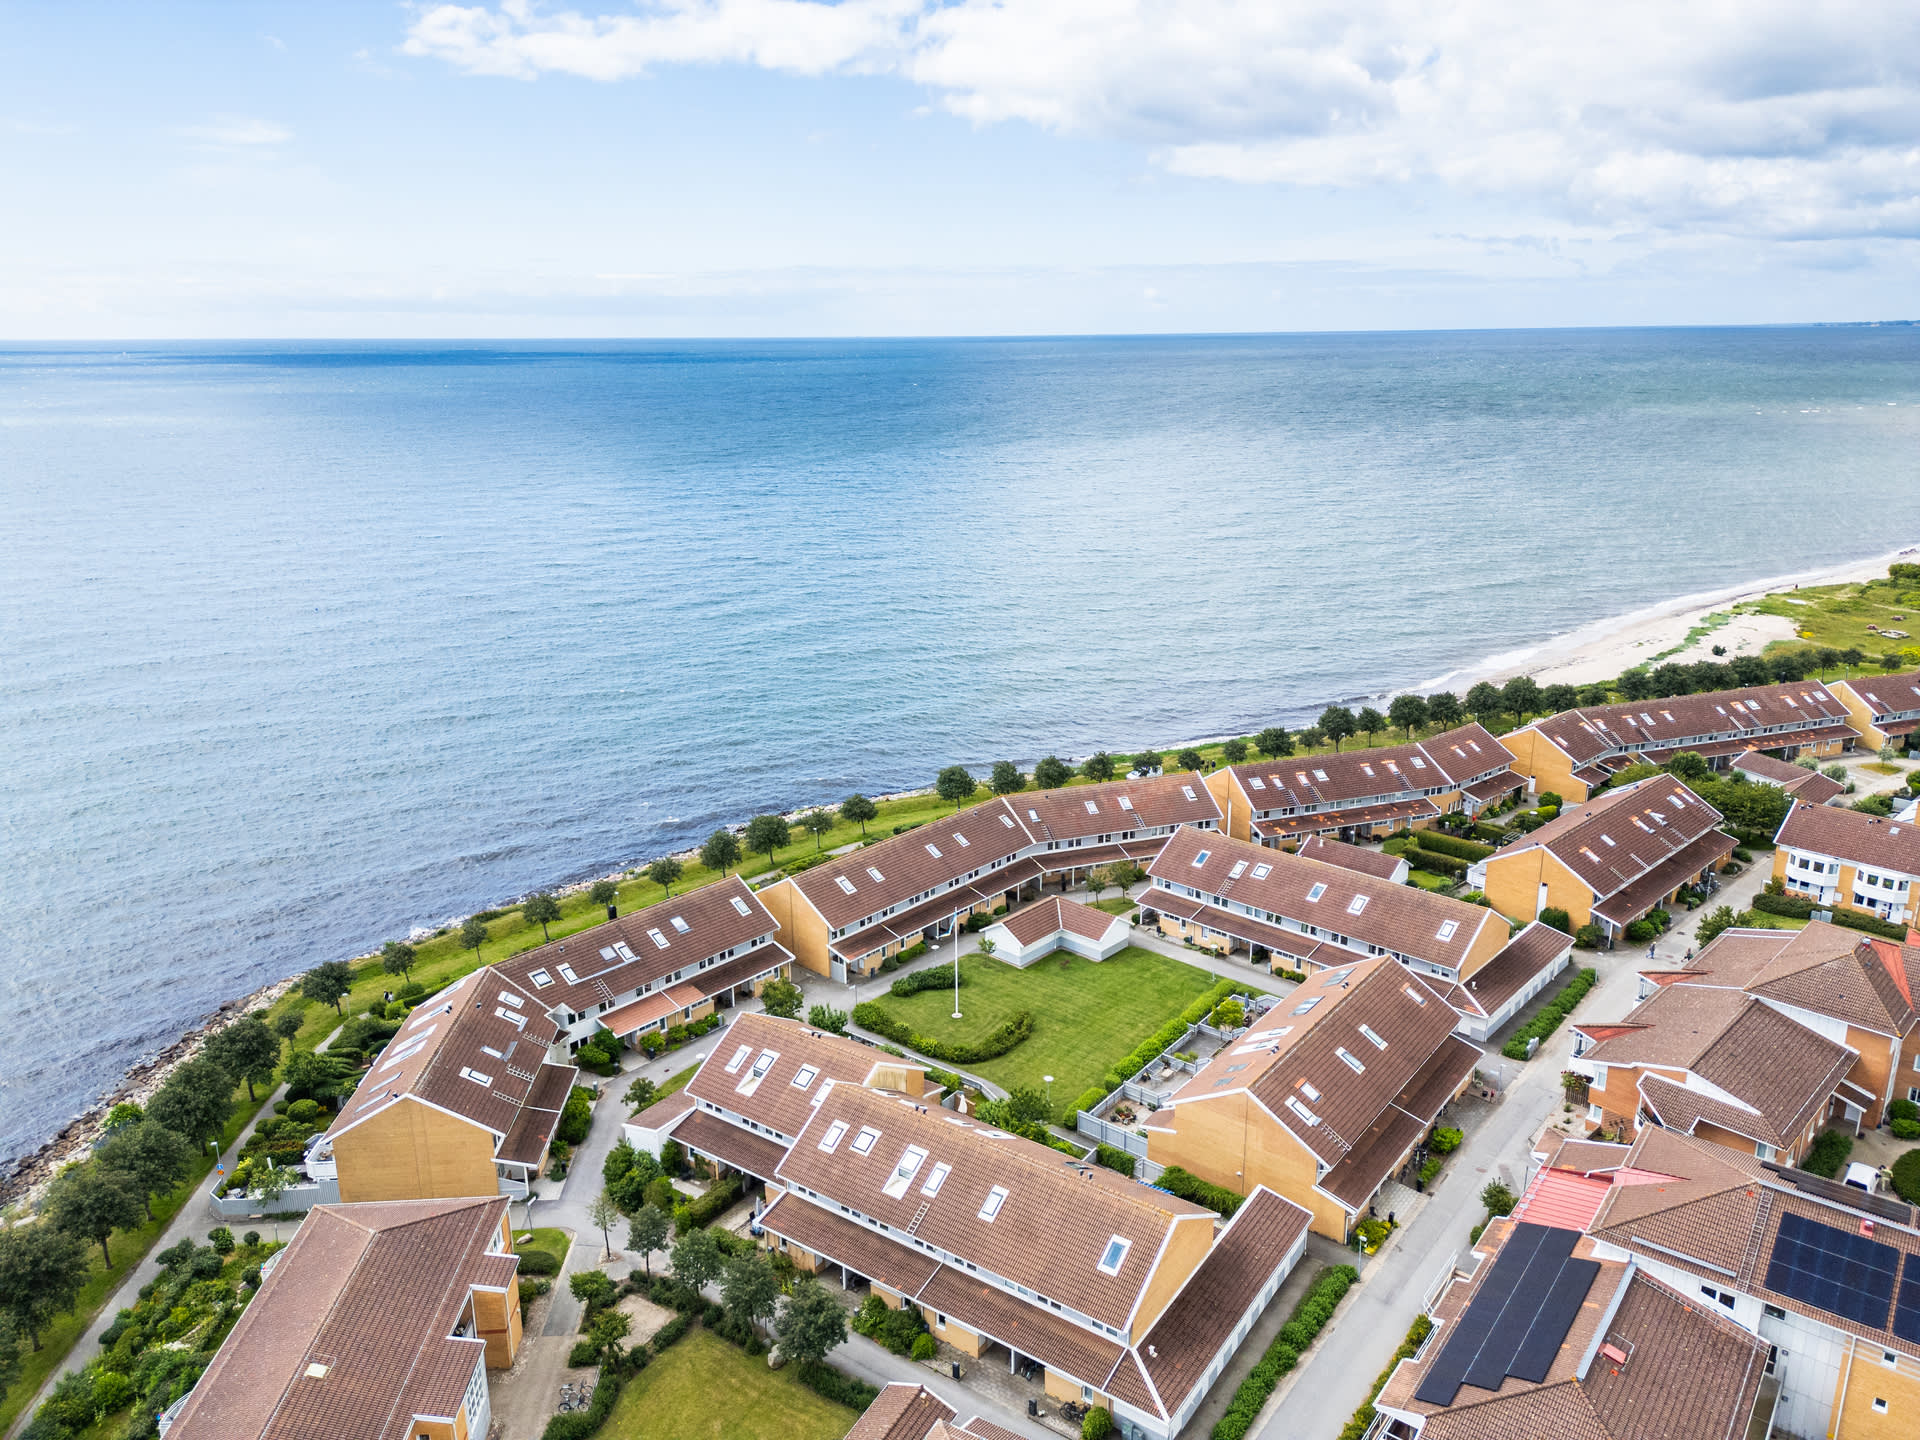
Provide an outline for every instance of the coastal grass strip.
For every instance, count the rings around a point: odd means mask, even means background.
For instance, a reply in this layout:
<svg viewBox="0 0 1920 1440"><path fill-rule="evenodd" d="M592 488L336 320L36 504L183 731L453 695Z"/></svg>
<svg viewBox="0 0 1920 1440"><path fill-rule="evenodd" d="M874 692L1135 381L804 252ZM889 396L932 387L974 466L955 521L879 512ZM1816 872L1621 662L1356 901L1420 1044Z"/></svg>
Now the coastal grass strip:
<svg viewBox="0 0 1920 1440"><path fill-rule="evenodd" d="M1358 1271L1348 1264L1326 1268L1313 1282L1260 1360L1237 1390L1226 1411L1211 1431L1211 1440L1244 1440L1279 1380L1296 1367L1301 1356L1330 1319L1341 1298L1358 1279Z"/></svg>

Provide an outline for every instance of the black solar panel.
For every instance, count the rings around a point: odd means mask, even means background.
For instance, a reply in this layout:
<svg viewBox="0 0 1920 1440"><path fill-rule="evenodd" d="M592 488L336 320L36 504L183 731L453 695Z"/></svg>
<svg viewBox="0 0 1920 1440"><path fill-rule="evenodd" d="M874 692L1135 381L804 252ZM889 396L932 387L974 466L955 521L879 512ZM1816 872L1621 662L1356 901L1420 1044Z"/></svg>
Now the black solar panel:
<svg viewBox="0 0 1920 1440"><path fill-rule="evenodd" d="M1902 1278L1893 1313L1892 1329L1895 1335L1912 1343L1920 1344L1920 1255L1910 1253L1905 1256Z"/></svg>
<svg viewBox="0 0 1920 1440"><path fill-rule="evenodd" d="M1599 1261L1568 1258L1563 1264L1520 1346L1507 1366L1507 1373L1516 1378L1534 1383L1544 1382L1554 1359L1600 1270Z"/></svg>
<svg viewBox="0 0 1920 1440"><path fill-rule="evenodd" d="M1888 1245L1790 1213L1783 1216L1770 1257L1765 1282L1769 1289L1825 1311L1876 1329L1886 1329L1901 1253Z"/></svg>
<svg viewBox="0 0 1920 1440"><path fill-rule="evenodd" d="M1579 1231L1522 1222L1517 1225L1417 1391L1416 1400L1439 1406L1452 1405L1462 1384L1497 1390L1508 1374L1543 1379L1599 1269L1598 1262L1570 1258Z"/></svg>

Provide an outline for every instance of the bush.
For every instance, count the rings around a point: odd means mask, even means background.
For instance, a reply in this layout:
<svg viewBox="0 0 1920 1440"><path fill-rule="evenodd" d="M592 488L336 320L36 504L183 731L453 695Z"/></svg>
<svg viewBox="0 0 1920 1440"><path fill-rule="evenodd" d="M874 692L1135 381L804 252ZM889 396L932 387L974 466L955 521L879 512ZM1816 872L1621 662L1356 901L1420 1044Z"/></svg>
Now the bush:
<svg viewBox="0 0 1920 1440"><path fill-rule="evenodd" d="M1909 1099L1899 1098L1889 1102L1887 1109L1888 1117L1895 1119L1920 1120L1920 1104Z"/></svg>
<svg viewBox="0 0 1920 1440"><path fill-rule="evenodd" d="M621 1382L618 1372L613 1366L602 1366L588 1410L554 1415L548 1421L542 1433L542 1440L589 1440L604 1424L610 1415L618 1396Z"/></svg>
<svg viewBox="0 0 1920 1440"><path fill-rule="evenodd" d="M1420 1182L1422 1188L1429 1186L1434 1182L1443 1166L1444 1162L1440 1156L1432 1156L1423 1162L1418 1173Z"/></svg>
<svg viewBox="0 0 1920 1440"><path fill-rule="evenodd" d="M1643 918L1633 921L1625 928L1624 935L1625 940L1633 944L1647 943L1656 939L1659 933L1658 927L1651 921Z"/></svg>
<svg viewBox="0 0 1920 1440"><path fill-rule="evenodd" d="M1597 982L1597 972L1591 968L1583 968L1559 993L1502 1047L1502 1053L1506 1058L1523 1061L1527 1058L1527 1043L1534 1038L1545 1039L1555 1032L1569 1013Z"/></svg>
<svg viewBox="0 0 1920 1440"><path fill-rule="evenodd" d="M1574 933L1569 913L1562 907L1545 907L1538 913L1539 922L1570 936Z"/></svg>
<svg viewBox="0 0 1920 1440"><path fill-rule="evenodd" d="M1074 1112L1085 1111L1091 1113L1099 1106L1109 1092L1099 1087L1091 1087L1080 1095L1074 1103Z"/></svg>
<svg viewBox="0 0 1920 1440"><path fill-rule="evenodd" d="M1433 1322L1430 1316L1423 1314L1415 1319L1402 1343L1373 1383L1368 1400L1359 1407L1339 1435L1338 1440L1361 1440L1374 1422L1377 1414L1373 1403L1400 1362L1415 1355L1432 1331Z"/></svg>
<svg viewBox="0 0 1920 1440"><path fill-rule="evenodd" d="M593 1365L597 1362L600 1352L598 1345L591 1339L584 1338L575 1342L569 1351L568 1364L573 1367L584 1367Z"/></svg>
<svg viewBox="0 0 1920 1440"><path fill-rule="evenodd" d="M306 1124L317 1123L322 1113L322 1108L316 1100L309 1098L291 1102L284 1111L286 1118Z"/></svg>
<svg viewBox="0 0 1920 1440"><path fill-rule="evenodd" d="M1093 1158L1097 1164L1131 1177L1136 1174L1136 1159L1132 1154L1102 1142L1096 1146Z"/></svg>
<svg viewBox="0 0 1920 1440"><path fill-rule="evenodd" d="M684 1207L687 1224L681 1230L706 1227L734 1204L744 1192L744 1178L737 1172L732 1172L722 1181L714 1183L705 1194Z"/></svg>
<svg viewBox="0 0 1920 1440"><path fill-rule="evenodd" d="M1436 830L1422 830L1415 833L1416 842L1422 850L1447 856L1471 863L1485 859L1495 853L1495 847L1458 838Z"/></svg>
<svg viewBox="0 0 1920 1440"><path fill-rule="evenodd" d="M952 966L936 966L920 971L911 973L894 980L889 987L889 993L895 997L905 998L924 991L951 988L953 984ZM964 988L968 980L963 969L959 981Z"/></svg>
<svg viewBox="0 0 1920 1440"><path fill-rule="evenodd" d="M1230 1218L1244 1201L1245 1196L1205 1181L1177 1166L1168 1166L1154 1183L1160 1188L1179 1197L1204 1206Z"/></svg>
<svg viewBox="0 0 1920 1440"><path fill-rule="evenodd" d="M1442 1127L1433 1129L1428 1141L1428 1147L1433 1153L1442 1155L1450 1153L1458 1149L1465 1137L1462 1130L1452 1127Z"/></svg>
<svg viewBox="0 0 1920 1440"><path fill-rule="evenodd" d="M824 1398L861 1412L868 1408L878 1396L877 1388L846 1375L822 1362L806 1361L795 1366L795 1373L800 1382Z"/></svg>
<svg viewBox="0 0 1920 1440"><path fill-rule="evenodd" d="M893 1017L878 1002L866 1001L856 1005L853 1016L855 1023L922 1054L954 1064L971 1064L998 1058L1021 1044L1031 1035L1034 1023L1032 1011L1019 1011L993 1032L974 1043L955 1043L920 1035L909 1025Z"/></svg>
<svg viewBox="0 0 1920 1440"><path fill-rule="evenodd" d="M1359 1278L1354 1267L1343 1265L1330 1268L1317 1278L1271 1346L1241 1384L1220 1421L1213 1428L1210 1440L1243 1440L1280 1379L1296 1367L1300 1354L1327 1323L1342 1296Z"/></svg>
<svg viewBox="0 0 1920 1440"><path fill-rule="evenodd" d="M564 1106L556 1131L556 1138L570 1146L578 1145L585 1140L590 1126L592 1094L586 1088L575 1086L572 1090Z"/></svg>
<svg viewBox="0 0 1920 1440"><path fill-rule="evenodd" d="M929 1333L922 1333L913 1339L910 1350L910 1358L918 1362L931 1361L937 1353L937 1344Z"/></svg>
<svg viewBox="0 0 1920 1440"><path fill-rule="evenodd" d="M1095 1406L1089 1410L1083 1418L1081 1428L1082 1440L1103 1440L1113 1431L1114 1426L1110 1412L1104 1407Z"/></svg>
<svg viewBox="0 0 1920 1440"><path fill-rule="evenodd" d="M1487 1184L1480 1193L1480 1198L1490 1217L1501 1217L1511 1214L1517 1203L1517 1198L1509 1188L1500 1182L1494 1181Z"/></svg>
<svg viewBox="0 0 1920 1440"><path fill-rule="evenodd" d="M1905 1152L1895 1160L1890 1170L1890 1181L1895 1192L1903 1199L1912 1204L1920 1205L1920 1146Z"/></svg>
<svg viewBox="0 0 1920 1440"><path fill-rule="evenodd" d="M219 1226L209 1232L208 1241L214 1251L223 1257L232 1254L236 1246L235 1238L229 1227Z"/></svg>
<svg viewBox="0 0 1920 1440"><path fill-rule="evenodd" d="M1799 1168L1816 1175L1831 1179L1838 1175L1849 1155L1854 1144L1852 1135L1843 1130L1829 1129L1817 1136Z"/></svg>
<svg viewBox="0 0 1920 1440"><path fill-rule="evenodd" d="M1896 1118L1889 1122L1890 1132L1895 1138L1908 1141L1920 1140L1920 1119Z"/></svg>
<svg viewBox="0 0 1920 1440"><path fill-rule="evenodd" d="M1591 950L1598 949L1604 938L1600 925L1589 923L1579 927L1574 936L1575 944L1580 948Z"/></svg>
<svg viewBox="0 0 1920 1440"><path fill-rule="evenodd" d="M1422 847L1405 851L1402 857L1413 867L1436 873L1464 876L1470 867L1470 862L1451 855L1431 851Z"/></svg>
<svg viewBox="0 0 1920 1440"><path fill-rule="evenodd" d="M561 1265L559 1258L544 1250L530 1249L519 1252L518 1275L525 1277L554 1276L560 1273Z"/></svg>

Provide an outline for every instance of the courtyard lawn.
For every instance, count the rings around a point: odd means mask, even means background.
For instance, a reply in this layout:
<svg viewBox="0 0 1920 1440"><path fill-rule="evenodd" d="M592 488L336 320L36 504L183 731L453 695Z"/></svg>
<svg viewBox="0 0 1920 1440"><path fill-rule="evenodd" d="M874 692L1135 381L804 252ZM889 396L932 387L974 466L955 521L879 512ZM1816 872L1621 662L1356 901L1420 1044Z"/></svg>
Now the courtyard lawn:
<svg viewBox="0 0 1920 1440"><path fill-rule="evenodd" d="M1139 907L1137 902L1123 896L1095 901L1093 907L1111 915L1126 916Z"/></svg>
<svg viewBox="0 0 1920 1440"><path fill-rule="evenodd" d="M952 1021L953 991L929 991L901 999L879 990L866 995L925 1036L967 1041L985 1036L1022 1008L1034 1012L1032 1036L1002 1057L964 1068L1002 1087L1028 1086L1045 1090L1044 1075L1053 1075L1052 1094L1057 1113L1062 1114L1084 1090L1097 1084L1108 1068L1215 983L1215 975L1155 952L1131 947L1098 964L1060 951L1022 970L977 953L962 956L961 1021ZM1248 966L1249 982L1260 974Z"/></svg>
<svg viewBox="0 0 1920 1440"><path fill-rule="evenodd" d="M524 1231L517 1232L515 1238L515 1249L522 1254L537 1251L547 1254L563 1269L571 1242L566 1232L558 1228L537 1228L530 1232Z"/></svg>
<svg viewBox="0 0 1920 1440"><path fill-rule="evenodd" d="M1450 877L1419 869L1410 869L1409 878L1413 885L1424 890L1435 891L1445 891L1451 889L1455 881Z"/></svg>
<svg viewBox="0 0 1920 1440"><path fill-rule="evenodd" d="M608 1440L638 1440L641 1436L689 1440L841 1440L858 1417L853 1410L825 1399L800 1384L788 1370L770 1371L764 1358L757 1359L697 1327L627 1383L600 1434Z"/></svg>

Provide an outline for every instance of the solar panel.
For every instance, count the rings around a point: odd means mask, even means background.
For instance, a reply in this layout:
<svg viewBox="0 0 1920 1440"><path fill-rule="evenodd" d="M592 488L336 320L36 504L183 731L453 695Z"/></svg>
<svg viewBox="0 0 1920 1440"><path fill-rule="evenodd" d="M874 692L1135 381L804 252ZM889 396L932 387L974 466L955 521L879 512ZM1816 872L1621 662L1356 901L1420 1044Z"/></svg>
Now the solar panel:
<svg viewBox="0 0 1920 1440"><path fill-rule="evenodd" d="M1599 1261L1571 1258L1564 1261L1529 1330L1507 1366L1507 1375L1536 1384L1544 1381L1556 1355L1601 1269Z"/></svg>
<svg viewBox="0 0 1920 1440"><path fill-rule="evenodd" d="M1901 1254L1891 1246L1790 1213L1783 1215L1768 1264L1766 1288L1824 1311L1876 1329L1886 1329Z"/></svg>
<svg viewBox="0 0 1920 1440"><path fill-rule="evenodd" d="M1892 1329L1895 1335L1912 1343L1920 1344L1920 1255L1910 1253L1905 1257L1903 1274L1893 1314Z"/></svg>
<svg viewBox="0 0 1920 1440"><path fill-rule="evenodd" d="M1439 1406L1452 1405L1462 1383L1493 1391L1510 1375L1542 1380L1601 1267L1594 1261L1572 1259L1571 1252L1579 1237L1579 1231L1521 1222L1513 1232L1416 1393L1417 1400Z"/></svg>

